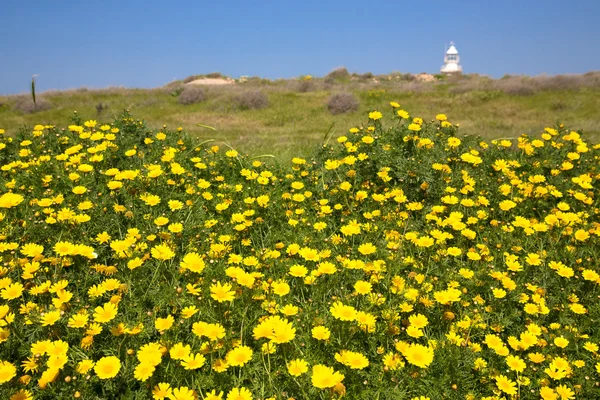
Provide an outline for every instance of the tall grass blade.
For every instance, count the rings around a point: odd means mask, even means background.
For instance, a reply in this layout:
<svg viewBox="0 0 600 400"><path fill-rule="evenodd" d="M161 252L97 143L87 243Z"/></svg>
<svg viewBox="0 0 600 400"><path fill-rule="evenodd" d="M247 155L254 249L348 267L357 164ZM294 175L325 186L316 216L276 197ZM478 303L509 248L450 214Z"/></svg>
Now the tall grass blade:
<svg viewBox="0 0 600 400"><path fill-rule="evenodd" d="M200 127L201 127L215 131L217 131L217 129L213 127L207 125L201 124L197 123L199 124L195 124Z"/></svg>
<svg viewBox="0 0 600 400"><path fill-rule="evenodd" d="M323 146L326 146L328 143L331 137L333 132L334 132L333 128L335 124L335 122L333 122L330 126L324 137L324 142Z"/></svg>
<svg viewBox="0 0 600 400"><path fill-rule="evenodd" d="M35 84L35 76L36 75L32 76L31 85L31 94L34 105L37 105L36 101Z"/></svg>

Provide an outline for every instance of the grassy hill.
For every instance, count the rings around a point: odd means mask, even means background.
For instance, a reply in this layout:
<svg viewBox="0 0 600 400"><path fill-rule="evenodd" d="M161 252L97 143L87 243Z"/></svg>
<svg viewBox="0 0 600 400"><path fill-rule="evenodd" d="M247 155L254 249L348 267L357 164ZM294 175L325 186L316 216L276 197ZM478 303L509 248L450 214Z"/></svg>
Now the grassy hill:
<svg viewBox="0 0 600 400"><path fill-rule="evenodd" d="M596 72L575 76L539 77L507 77L497 80L475 75L437 79L432 82L423 82L413 75L393 74L382 76L348 74L344 69L334 71L324 78L306 78L271 81L254 77L231 85L201 87L188 84L194 77L153 89L110 88L98 90L79 89L67 91L49 91L38 95L39 110L35 110L28 96L0 96L0 128L13 132L24 126L66 121L75 109L83 117L106 121L126 108L135 116L143 117L150 127L160 128L165 122L169 128L181 127L203 139L213 138L224 141L243 152L253 154L273 154L282 158L309 153L311 148L320 143L330 128L335 135L341 135L365 116L367 111L390 109L389 102L396 101L413 116L429 120L439 113L446 113L452 122L460 124L461 133L481 135L488 138L515 137L523 133L538 133L541 125L565 124L579 127L595 141L600 135L600 73ZM331 96L337 93L351 93L359 102L354 111L332 115L327 106ZM192 104L181 104L181 98L187 91L192 100L203 100ZM268 101L259 108L251 102L264 95ZM214 127L215 131L196 124Z"/></svg>

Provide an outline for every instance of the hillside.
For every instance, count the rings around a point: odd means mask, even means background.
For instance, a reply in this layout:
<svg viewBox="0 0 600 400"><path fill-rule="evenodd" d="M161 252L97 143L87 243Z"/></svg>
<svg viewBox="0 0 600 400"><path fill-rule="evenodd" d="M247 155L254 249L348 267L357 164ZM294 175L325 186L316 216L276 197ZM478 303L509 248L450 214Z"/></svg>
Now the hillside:
<svg viewBox="0 0 600 400"><path fill-rule="evenodd" d="M283 158L310 152L310 148L320 143L330 128L334 135L342 135L369 111L390 109L389 102L395 101L414 115L430 121L440 111L452 116L452 123L459 123L462 134L475 134L490 138L516 137L522 133L537 134L541 125L565 124L580 127L592 140L600 137L600 73L596 72L575 76L537 77L507 77L497 80L475 75L438 79L433 82L421 82L416 75L394 74L381 76L350 74L343 69L334 71L323 78L302 77L298 79L273 81L259 78L242 79L231 85L203 86L185 84L199 77L194 76L154 89L109 88L98 90L79 89L67 91L51 91L37 94L39 110L35 110L29 96L0 96L0 127L10 133L22 127L67 120L75 109L83 117L107 121L126 108L134 115L143 115L149 126L159 128L166 123L169 128L181 127L202 139L214 138L225 141L242 152L254 154L270 153ZM354 111L332 115L327 106L331 96L338 93L351 93L359 102ZM197 124L213 127L215 131Z"/></svg>

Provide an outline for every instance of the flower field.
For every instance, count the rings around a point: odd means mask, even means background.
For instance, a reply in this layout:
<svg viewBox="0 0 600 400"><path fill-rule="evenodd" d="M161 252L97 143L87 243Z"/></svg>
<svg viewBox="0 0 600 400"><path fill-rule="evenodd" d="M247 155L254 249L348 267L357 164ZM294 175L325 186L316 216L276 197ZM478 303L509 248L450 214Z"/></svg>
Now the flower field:
<svg viewBox="0 0 600 400"><path fill-rule="evenodd" d="M70 126L39 125L16 132L0 132L0 399L170 399L174 400L325 399L600 399L600 288L600 146L587 142L584 134L562 126L540 129L540 136L484 141L474 136L463 136L444 114L429 122L413 117L393 101L388 110L372 112L340 138L327 138L311 159L296 158L280 163L267 156L244 156L229 146L210 141L199 143L181 129L153 131L126 113L106 124L74 116Z"/></svg>

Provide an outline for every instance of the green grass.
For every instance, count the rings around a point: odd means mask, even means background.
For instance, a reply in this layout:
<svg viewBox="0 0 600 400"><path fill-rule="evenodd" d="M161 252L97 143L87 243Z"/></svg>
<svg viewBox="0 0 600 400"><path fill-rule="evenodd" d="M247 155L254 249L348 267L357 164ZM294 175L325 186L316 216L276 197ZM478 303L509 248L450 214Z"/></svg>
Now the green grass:
<svg viewBox="0 0 600 400"><path fill-rule="evenodd" d="M24 126L65 121L75 110L86 119L111 120L113 115L127 109L135 115L142 115L150 127L158 128L166 123L171 129L179 126L203 139L214 138L228 143L242 152L252 154L273 154L285 160L293 155L306 155L321 142L333 123L333 135L342 135L358 121L364 120L366 113L375 109L389 109L389 101L396 101L412 115L431 120L439 113L447 114L451 122L460 124L462 133L480 135L487 138L515 137L523 133L539 133L540 126L561 123L579 127L593 140L600 138L600 91L597 87L561 90L541 90L529 96L510 95L499 90L479 89L458 93L453 90L457 83L420 83L413 92L399 82L353 82L326 84L321 80L314 82L317 90L303 93L296 91L293 81L266 82L262 80L225 87L212 87L208 89L208 100L192 105L180 105L172 92L181 83L173 83L159 89L130 89L112 88L101 90L79 90L39 93L37 97L47 100L53 109L32 114L24 114L13 109L17 96L0 96L0 124L9 134ZM356 112L334 116L329 113L326 106L329 96L340 91L353 92L360 100L360 107ZM268 95L270 106L260 110L237 110L234 104L234 96L245 90L262 90ZM98 115L96 108L99 103L109 104L108 110ZM202 124L214 127L216 131L196 126Z"/></svg>

